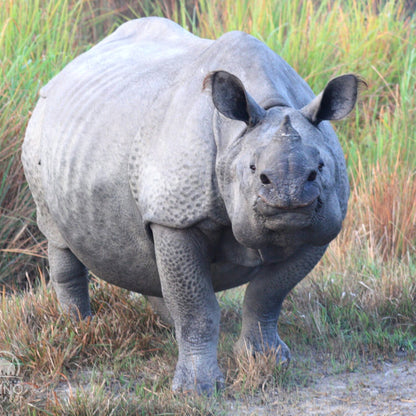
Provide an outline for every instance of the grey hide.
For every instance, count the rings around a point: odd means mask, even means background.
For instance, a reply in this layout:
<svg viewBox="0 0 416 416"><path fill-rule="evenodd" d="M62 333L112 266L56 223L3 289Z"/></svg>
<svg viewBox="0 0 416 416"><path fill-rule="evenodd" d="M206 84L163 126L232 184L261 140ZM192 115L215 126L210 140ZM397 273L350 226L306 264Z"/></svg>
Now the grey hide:
<svg viewBox="0 0 416 416"><path fill-rule="evenodd" d="M220 310L214 292L249 283L245 294L241 335L236 346L236 353L248 349L253 355L276 349L279 361L290 361L290 351L277 333L277 323L282 303L287 294L319 261L330 241L337 236L346 213L349 188L343 152L328 120L342 119L354 108L359 80L353 75L343 75L331 81L317 98L303 79L281 58L260 41L244 33L231 31L214 41L196 37L169 20L158 18L146 18L127 22L101 42L71 62L43 88L27 129L22 156L26 176L36 203L38 225L48 240L50 275L61 306L66 312L83 317L91 316L87 274L89 270L110 283L145 295L174 322L179 355L172 389L209 394L224 383L217 361Z"/></svg>

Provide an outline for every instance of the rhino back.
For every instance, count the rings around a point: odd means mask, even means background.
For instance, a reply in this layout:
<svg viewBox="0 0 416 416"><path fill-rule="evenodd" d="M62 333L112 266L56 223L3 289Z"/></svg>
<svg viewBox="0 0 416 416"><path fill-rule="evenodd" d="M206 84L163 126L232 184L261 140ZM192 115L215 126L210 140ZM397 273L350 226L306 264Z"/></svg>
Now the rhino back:
<svg viewBox="0 0 416 416"><path fill-rule="evenodd" d="M128 23L95 47L72 62L41 91L41 95L47 99L42 134L42 155L43 179L46 200L54 216L63 223L74 220L67 217L92 209L94 204L115 203L118 199L117 211L122 214L129 202L128 160L133 139L147 115L147 109L153 106L157 96L170 94L172 83L182 64L191 59L204 42L162 19L146 19ZM154 40L150 39L158 26L163 29ZM114 215L114 210L101 210L102 214Z"/></svg>

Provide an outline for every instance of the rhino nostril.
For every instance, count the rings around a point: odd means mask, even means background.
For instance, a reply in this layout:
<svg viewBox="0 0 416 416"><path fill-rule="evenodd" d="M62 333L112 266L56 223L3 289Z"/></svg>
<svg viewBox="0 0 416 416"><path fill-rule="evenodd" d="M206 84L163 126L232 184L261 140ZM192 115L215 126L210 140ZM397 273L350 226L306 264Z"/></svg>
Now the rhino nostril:
<svg viewBox="0 0 416 416"><path fill-rule="evenodd" d="M266 184L270 184L271 182L267 176L268 175L262 174L261 173L260 178L261 182L266 185Z"/></svg>
<svg viewBox="0 0 416 416"><path fill-rule="evenodd" d="M314 170L312 170L309 175L307 179L307 180L311 182L315 180L317 176L317 172Z"/></svg>

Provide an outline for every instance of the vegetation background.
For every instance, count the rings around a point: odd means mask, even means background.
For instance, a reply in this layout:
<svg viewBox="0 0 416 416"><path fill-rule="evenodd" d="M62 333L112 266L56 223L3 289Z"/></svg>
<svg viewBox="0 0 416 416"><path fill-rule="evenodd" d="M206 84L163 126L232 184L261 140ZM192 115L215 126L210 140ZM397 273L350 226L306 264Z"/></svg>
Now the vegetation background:
<svg viewBox="0 0 416 416"><path fill-rule="evenodd" d="M335 126L346 155L351 183L350 208L341 235L330 247L323 261L287 298L280 325L281 334L298 357L298 363L287 371L270 371L270 362L263 363L233 359L232 344L238 335L242 290L238 289L219 295L223 310L223 331L220 348L220 363L227 376L226 397L241 399L257 391L288 389L307 384L313 376L312 362L330 363L331 371L354 371L367 361L407 359L414 360L416 347L416 23L415 1L297 0L161 0L157 1L87 0L0 0L0 282L3 288L0 313L0 350L12 351L21 360L26 393L7 403L8 414L216 414L219 405L195 399L181 403L168 392L176 354L172 333L152 313L143 299L96 281L92 282L92 300L97 316L94 323L75 327L58 312L52 291L36 282L47 279L46 242L36 227L34 205L24 177L20 160L20 149L26 125L36 101L39 89L71 60L130 18L148 15L163 15L173 19L197 35L213 39L230 30L243 30L262 40L285 59L318 93L330 78L345 72L358 73L369 87L363 91L355 113ZM71 384L80 387L71 391Z"/></svg>

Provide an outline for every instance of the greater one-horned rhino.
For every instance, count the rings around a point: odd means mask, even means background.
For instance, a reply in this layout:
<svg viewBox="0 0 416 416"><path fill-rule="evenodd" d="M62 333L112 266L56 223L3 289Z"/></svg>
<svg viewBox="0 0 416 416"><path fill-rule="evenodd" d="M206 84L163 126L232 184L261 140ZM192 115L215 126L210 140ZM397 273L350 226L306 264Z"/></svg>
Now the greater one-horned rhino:
<svg viewBox="0 0 416 416"><path fill-rule="evenodd" d="M38 226L47 238L51 280L63 309L83 317L91 315L88 287L87 269L110 283L148 296L159 309L166 305L174 323L179 355L173 383L173 390L209 393L224 382L217 360L220 311L214 292L248 283L244 299L242 331L236 347L237 352L247 348L254 354L277 349L278 360L289 361L289 350L277 333L277 323L282 303L289 291L311 271L340 230L347 208L349 188L343 152L329 121L344 118L355 106L359 78L350 74L332 79L317 98L303 79L281 58L260 41L242 32L230 32L215 40L200 39L172 22L161 18L145 18L125 23L112 34L68 65L43 88L27 129L22 158L27 179L36 202Z"/></svg>

